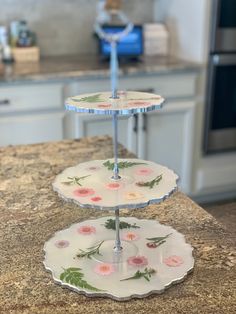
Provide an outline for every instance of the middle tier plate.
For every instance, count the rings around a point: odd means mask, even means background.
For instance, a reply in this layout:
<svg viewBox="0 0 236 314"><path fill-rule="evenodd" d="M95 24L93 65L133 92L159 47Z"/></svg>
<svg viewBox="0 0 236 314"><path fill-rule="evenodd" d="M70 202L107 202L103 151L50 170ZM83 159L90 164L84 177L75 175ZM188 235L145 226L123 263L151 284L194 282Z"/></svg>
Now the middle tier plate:
<svg viewBox="0 0 236 314"><path fill-rule="evenodd" d="M81 206L105 210L127 208L133 209L147 206L152 203L158 203L167 197L176 190L178 177L174 172L166 167L160 165L149 161L137 159L119 159L118 163L120 179L115 181L112 177L113 173L114 159L108 159L106 160L98 160L90 161L65 169L62 173L58 175L53 183L53 189L65 200L74 202Z"/></svg>
<svg viewBox="0 0 236 314"><path fill-rule="evenodd" d="M147 112L161 108L164 101L164 99L159 95L148 93L132 91L117 91L117 98L111 98L111 92L102 92L87 94L71 97L67 99L65 105L66 109L82 113L89 113L110 115L114 114L124 115L128 115L143 112Z"/></svg>

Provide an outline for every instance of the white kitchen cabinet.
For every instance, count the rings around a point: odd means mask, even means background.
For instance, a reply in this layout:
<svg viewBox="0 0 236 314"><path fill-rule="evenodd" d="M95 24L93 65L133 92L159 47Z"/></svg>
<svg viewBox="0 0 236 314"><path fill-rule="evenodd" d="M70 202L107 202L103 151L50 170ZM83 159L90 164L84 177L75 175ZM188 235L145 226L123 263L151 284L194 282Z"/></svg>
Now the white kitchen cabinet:
<svg viewBox="0 0 236 314"><path fill-rule="evenodd" d="M10 117L0 118L0 140L1 146L9 145L26 144L36 143L50 141L55 141L63 139L63 119L64 113L56 113L48 113L33 115L14 116Z"/></svg>
<svg viewBox="0 0 236 314"><path fill-rule="evenodd" d="M191 193L192 183L193 155L194 133L195 102L183 100L181 101L171 101L167 103L162 110L140 115L138 133L138 157L156 162L166 166L174 170L180 177L179 187L186 193Z"/></svg>
<svg viewBox="0 0 236 314"><path fill-rule="evenodd" d="M64 92L64 85L61 83L52 83L34 84L4 85L0 87L0 146L23 144L28 144L56 140L62 140L64 137L64 108L63 104Z"/></svg>
<svg viewBox="0 0 236 314"><path fill-rule="evenodd" d="M92 136L107 135L113 136L112 120L111 116L100 115L86 114L81 114L79 113L75 114L74 112L67 115L67 123L65 123L70 125L70 129L73 128L72 132L74 133L72 137L79 138ZM136 145L135 147L136 139L136 134L133 130L134 120L133 116L130 117L124 116L119 117L118 130L118 139L119 143L123 144L127 149L135 153L136 153Z"/></svg>
<svg viewBox="0 0 236 314"><path fill-rule="evenodd" d="M61 109L63 101L63 85L59 83L51 84L47 83L42 84L32 84L16 85L6 86L0 87L0 115L4 114L17 113L22 113L32 111L37 111Z"/></svg>

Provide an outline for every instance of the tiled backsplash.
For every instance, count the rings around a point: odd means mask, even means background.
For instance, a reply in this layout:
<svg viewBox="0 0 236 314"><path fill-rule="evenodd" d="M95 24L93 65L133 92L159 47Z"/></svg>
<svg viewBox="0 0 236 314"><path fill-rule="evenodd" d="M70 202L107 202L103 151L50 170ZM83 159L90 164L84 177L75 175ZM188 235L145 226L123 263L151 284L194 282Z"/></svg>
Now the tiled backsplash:
<svg viewBox="0 0 236 314"><path fill-rule="evenodd" d="M97 0L42 0L38 1L32 0L1 0L0 17L0 24L8 24L13 20L23 19L28 21L30 28L37 33L38 41L42 55L52 55L75 54L95 53L96 43L93 37L93 26L96 10ZM134 23L138 23L153 22L154 17L153 10L155 0L124 0L123 8L127 15L131 18Z"/></svg>

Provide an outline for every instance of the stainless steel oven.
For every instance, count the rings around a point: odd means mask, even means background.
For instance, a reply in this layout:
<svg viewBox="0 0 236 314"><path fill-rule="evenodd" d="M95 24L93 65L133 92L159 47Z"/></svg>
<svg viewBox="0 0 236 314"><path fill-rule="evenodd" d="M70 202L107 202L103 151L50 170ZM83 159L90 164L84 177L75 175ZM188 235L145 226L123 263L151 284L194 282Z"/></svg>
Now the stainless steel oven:
<svg viewBox="0 0 236 314"><path fill-rule="evenodd" d="M235 42L236 34L236 0L213 0L212 21L212 27L211 48L211 52L227 52L236 51L236 40Z"/></svg>
<svg viewBox="0 0 236 314"><path fill-rule="evenodd" d="M217 152L227 150L236 150L236 0L213 0L213 10L211 47L209 55L208 76L206 112L204 139L204 152L207 153Z"/></svg>

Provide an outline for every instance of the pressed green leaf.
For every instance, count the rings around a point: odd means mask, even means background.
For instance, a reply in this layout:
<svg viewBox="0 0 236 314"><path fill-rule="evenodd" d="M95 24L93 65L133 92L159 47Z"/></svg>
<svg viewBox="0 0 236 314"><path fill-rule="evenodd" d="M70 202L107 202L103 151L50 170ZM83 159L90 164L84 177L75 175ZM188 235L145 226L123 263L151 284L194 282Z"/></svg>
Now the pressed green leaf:
<svg viewBox="0 0 236 314"><path fill-rule="evenodd" d="M62 273L60 276L60 280L63 281L64 281L65 278L67 274L66 272Z"/></svg>
<svg viewBox="0 0 236 314"><path fill-rule="evenodd" d="M98 289L95 287L94 287L88 283L84 280L82 280L79 282L79 286L82 288L92 291L104 291L99 289Z"/></svg>
<svg viewBox="0 0 236 314"><path fill-rule="evenodd" d="M167 236L160 237L146 238L148 240L156 243L159 242L160 242L166 239L171 235L173 234L171 233L169 234L165 235Z"/></svg>
<svg viewBox="0 0 236 314"><path fill-rule="evenodd" d="M77 177L78 176L71 177L67 177L68 181L62 182L63 184L68 185L77 185L82 186L82 185L81 181L85 179L90 176L92 175L85 175L87 176Z"/></svg>
<svg viewBox="0 0 236 314"><path fill-rule="evenodd" d="M84 277L84 274L83 274L79 272L73 272L73 278L76 278L74 279L79 280Z"/></svg>
<svg viewBox="0 0 236 314"><path fill-rule="evenodd" d="M75 278L71 278L70 283L71 285L76 286L77 286L78 282L79 281Z"/></svg>
<svg viewBox="0 0 236 314"><path fill-rule="evenodd" d="M122 162L118 162L118 165L117 163L119 169L123 169L131 167L138 165L146 164L147 163L137 162L121 161ZM109 170L113 170L114 168L115 163L108 160L109 161L104 162L103 165Z"/></svg>
<svg viewBox="0 0 236 314"><path fill-rule="evenodd" d="M119 228L120 229L124 229L137 228L141 228L135 224L137 223L132 224L126 223L128 222L120 221ZM105 228L109 229L116 230L116 224L115 219L108 219L105 223L105 225L104 223Z"/></svg>
<svg viewBox="0 0 236 314"><path fill-rule="evenodd" d="M65 269L63 273L60 276L60 280L64 282L68 283L72 285L80 288L85 289L92 291L105 291L95 287L90 284L84 279L81 278L85 276L84 275L81 270L80 268L67 268L69 269Z"/></svg>
<svg viewBox="0 0 236 314"><path fill-rule="evenodd" d="M72 98L73 101L76 102L86 102L90 103L99 102L104 102L104 100L100 99L101 94L96 94L94 95L93 95L81 98L80 99L76 98Z"/></svg>
<svg viewBox="0 0 236 314"><path fill-rule="evenodd" d="M144 278L148 281L150 281L150 278L149 280L150 276L143 275Z"/></svg>
<svg viewBox="0 0 236 314"><path fill-rule="evenodd" d="M66 277L65 278L66 281L70 283L72 278L73 278L73 273L68 273Z"/></svg>
<svg viewBox="0 0 236 314"><path fill-rule="evenodd" d="M140 270L136 271L136 272L133 276L120 280L121 281L125 281L130 280L143 278L149 282L152 275L154 275L156 272L156 270L151 268L145 268L143 272L139 271Z"/></svg>
<svg viewBox="0 0 236 314"><path fill-rule="evenodd" d="M91 259L91 255L92 256L96 254L101 255L99 251L100 248L104 241L101 241L101 242L97 244L97 245L87 249L86 251L80 249L80 251L76 256L79 258L81 258L85 257L89 259Z"/></svg>
<svg viewBox="0 0 236 314"><path fill-rule="evenodd" d="M72 272L77 272L81 271L81 268L77 268L73 267L75 268L71 267L73 268L68 268L67 271Z"/></svg>
<svg viewBox="0 0 236 314"><path fill-rule="evenodd" d="M137 182L136 185L140 187L149 187L151 190L156 184L157 186L162 179L162 175L160 175L158 176L154 179L150 181L144 182Z"/></svg>

